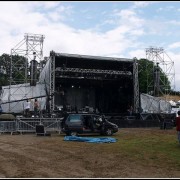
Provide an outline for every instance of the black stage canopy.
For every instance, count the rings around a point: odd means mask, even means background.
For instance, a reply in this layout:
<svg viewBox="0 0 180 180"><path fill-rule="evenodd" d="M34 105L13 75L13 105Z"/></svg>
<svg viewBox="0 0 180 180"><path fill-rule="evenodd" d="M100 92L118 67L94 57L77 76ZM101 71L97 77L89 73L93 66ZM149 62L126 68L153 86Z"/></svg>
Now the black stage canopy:
<svg viewBox="0 0 180 180"><path fill-rule="evenodd" d="M107 57L93 56L72 54L68 54L51 52L51 56L55 61L55 104L57 107L61 106L70 107L79 111L88 106L91 110L97 110L103 113L126 113L128 105L133 105L134 96L133 77L134 60L132 59L119 58Z"/></svg>

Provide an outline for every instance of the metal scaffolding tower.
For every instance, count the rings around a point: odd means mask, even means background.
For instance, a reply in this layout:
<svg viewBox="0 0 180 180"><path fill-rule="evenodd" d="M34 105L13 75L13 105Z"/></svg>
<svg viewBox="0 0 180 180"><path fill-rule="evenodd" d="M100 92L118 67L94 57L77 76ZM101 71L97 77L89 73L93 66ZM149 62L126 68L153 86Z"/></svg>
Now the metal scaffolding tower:
<svg viewBox="0 0 180 180"><path fill-rule="evenodd" d="M16 100L15 92L14 92L12 84L13 85L19 85L17 86L23 98L29 98L26 96L28 93L26 89L26 86L29 86L29 83L32 77L30 75L31 69L31 65L30 67L31 62L36 60L37 62L37 67L40 72L41 68L41 62L43 59L43 44L45 36L44 35L36 34L27 34L27 32L24 36L23 40L18 43L15 47L11 49L11 57L10 70L9 89L9 94L8 101L10 102ZM9 112L12 112L14 105L13 104L13 108L9 102Z"/></svg>
<svg viewBox="0 0 180 180"><path fill-rule="evenodd" d="M150 64L147 60L146 68L147 82L147 94L150 94L154 96L160 96L167 95L171 93L171 91L175 89L175 76L174 63L164 50L164 49L160 47L160 48L155 47L151 47L146 49L146 59L154 63L152 64L154 65Z"/></svg>

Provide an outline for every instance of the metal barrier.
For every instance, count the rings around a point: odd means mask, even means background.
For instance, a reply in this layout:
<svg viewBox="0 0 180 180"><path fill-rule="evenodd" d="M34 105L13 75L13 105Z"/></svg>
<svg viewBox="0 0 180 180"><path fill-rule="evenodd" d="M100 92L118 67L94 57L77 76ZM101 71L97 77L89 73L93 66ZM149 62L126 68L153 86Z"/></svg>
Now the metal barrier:
<svg viewBox="0 0 180 180"><path fill-rule="evenodd" d="M12 134L14 132L16 132L16 121L15 120L13 121L0 121L0 134L4 133L9 132Z"/></svg>
<svg viewBox="0 0 180 180"><path fill-rule="evenodd" d="M22 134L24 132L30 132L35 133L36 131L36 125L42 124L43 125L46 132L48 131L51 132L56 131L54 132L59 132L60 135L61 129L61 120L63 119L55 118L20 118L15 119L17 120L11 121L0 121L0 135L1 133L10 132L12 134L14 132L20 132Z"/></svg>
<svg viewBox="0 0 180 180"><path fill-rule="evenodd" d="M55 118L32 118L34 119L30 118L18 118L17 121L17 131L22 133L23 132L35 132L36 130L36 125L43 124L41 125L45 125L44 126L45 131L58 131L60 134L61 130L61 119Z"/></svg>
<svg viewBox="0 0 180 180"><path fill-rule="evenodd" d="M50 118L44 118L42 119L41 120L41 124L43 124L45 129L45 131L58 131L60 135L61 129L61 119L54 118L48 119Z"/></svg>
<svg viewBox="0 0 180 180"><path fill-rule="evenodd" d="M39 119L35 120L33 120L30 118L23 119L19 118L17 120L17 124L16 128L17 132L23 133L24 132L35 132L36 130L36 125L39 125L40 124L40 120Z"/></svg>

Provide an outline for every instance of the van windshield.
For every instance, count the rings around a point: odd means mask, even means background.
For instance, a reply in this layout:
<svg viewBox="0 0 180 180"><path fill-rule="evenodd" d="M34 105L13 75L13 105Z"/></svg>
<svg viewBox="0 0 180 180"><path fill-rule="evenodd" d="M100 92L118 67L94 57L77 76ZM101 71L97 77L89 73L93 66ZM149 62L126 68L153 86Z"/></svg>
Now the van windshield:
<svg viewBox="0 0 180 180"><path fill-rule="evenodd" d="M81 116L79 115L70 115L69 117L69 121L72 122L77 122L81 121Z"/></svg>

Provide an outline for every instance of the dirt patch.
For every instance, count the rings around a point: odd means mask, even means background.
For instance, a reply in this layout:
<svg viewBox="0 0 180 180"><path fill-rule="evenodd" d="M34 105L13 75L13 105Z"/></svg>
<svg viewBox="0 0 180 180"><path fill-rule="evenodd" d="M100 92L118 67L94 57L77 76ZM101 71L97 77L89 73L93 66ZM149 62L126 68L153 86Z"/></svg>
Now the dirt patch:
<svg viewBox="0 0 180 180"><path fill-rule="evenodd" d="M159 97L162 98L164 100L171 101L172 100L176 102L178 102L180 100L180 96L178 95L164 95L164 97Z"/></svg>
<svg viewBox="0 0 180 180"><path fill-rule="evenodd" d="M154 163L147 158L141 159L136 161L127 154L123 153L123 144L121 147L121 143L127 143L130 139L139 137L144 135L147 136L154 134L154 136L162 135L167 133L175 139L175 130L161 131L158 129L144 129L139 128L135 129L121 129L114 137L122 141L118 144L114 143L94 144L82 142L69 142L63 140L64 135L54 134L50 137L41 137L34 134L13 135L5 134L0 135L0 178L129 178L151 178L151 177L155 178L180 177L180 173L177 168L167 167L167 164L161 165Z"/></svg>

